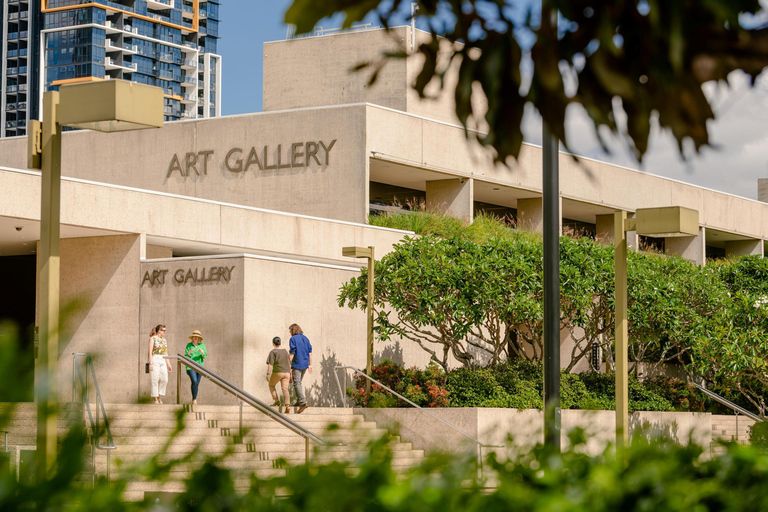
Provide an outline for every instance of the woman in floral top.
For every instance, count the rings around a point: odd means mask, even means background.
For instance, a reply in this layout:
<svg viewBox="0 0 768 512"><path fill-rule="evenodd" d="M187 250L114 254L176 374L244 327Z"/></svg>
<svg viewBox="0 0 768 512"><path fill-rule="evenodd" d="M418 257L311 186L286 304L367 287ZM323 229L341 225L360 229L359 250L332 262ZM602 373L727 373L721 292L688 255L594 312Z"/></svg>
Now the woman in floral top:
<svg viewBox="0 0 768 512"><path fill-rule="evenodd" d="M167 342L164 336L166 331L166 326L161 324L156 326L150 334L148 349L148 357L150 366L151 382L151 396L154 400L154 404L162 404L160 397L165 395L168 378L168 373L172 371L172 365L163 356L167 355Z"/></svg>

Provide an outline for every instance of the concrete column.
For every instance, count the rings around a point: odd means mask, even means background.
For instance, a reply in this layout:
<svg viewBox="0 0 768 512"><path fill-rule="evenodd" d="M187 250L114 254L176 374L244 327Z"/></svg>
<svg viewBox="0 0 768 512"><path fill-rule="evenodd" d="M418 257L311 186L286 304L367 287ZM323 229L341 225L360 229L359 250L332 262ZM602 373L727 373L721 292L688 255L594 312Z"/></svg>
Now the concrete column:
<svg viewBox="0 0 768 512"><path fill-rule="evenodd" d="M146 255L145 259L164 259L173 257L173 252L172 248L168 247L152 245L148 244L146 247Z"/></svg>
<svg viewBox="0 0 768 512"><path fill-rule="evenodd" d="M518 199L517 208L517 224L519 228L528 230L539 233L543 232L543 198L528 198L526 199ZM562 198L560 198L560 208L561 214L559 231L562 236Z"/></svg>
<svg viewBox="0 0 768 512"><path fill-rule="evenodd" d="M755 255L764 256L764 248L763 241L758 239L749 240L729 241L726 242L726 257L732 257L748 255Z"/></svg>
<svg viewBox="0 0 768 512"><path fill-rule="evenodd" d="M606 243L614 243L614 214L596 215L596 235L598 239ZM638 250L639 246L639 239L636 231L630 231L626 232L628 248L632 250ZM633 213L628 213L628 218L633 218L635 214Z"/></svg>
<svg viewBox="0 0 768 512"><path fill-rule="evenodd" d="M474 202L473 179L449 179L445 180L426 181L426 201L428 210L436 210L457 218L471 222L473 219Z"/></svg>
<svg viewBox="0 0 768 512"><path fill-rule="evenodd" d="M694 237L668 237L665 241L666 253L672 255L678 255L692 262L703 266L706 262L706 229L702 226L699 231L699 235Z"/></svg>
<svg viewBox="0 0 768 512"><path fill-rule="evenodd" d="M758 200L762 202L768 202L768 178L758 178Z"/></svg>
<svg viewBox="0 0 768 512"><path fill-rule="evenodd" d="M612 243L614 240L614 214L605 214L603 215L596 215L596 235L599 240L608 243Z"/></svg>

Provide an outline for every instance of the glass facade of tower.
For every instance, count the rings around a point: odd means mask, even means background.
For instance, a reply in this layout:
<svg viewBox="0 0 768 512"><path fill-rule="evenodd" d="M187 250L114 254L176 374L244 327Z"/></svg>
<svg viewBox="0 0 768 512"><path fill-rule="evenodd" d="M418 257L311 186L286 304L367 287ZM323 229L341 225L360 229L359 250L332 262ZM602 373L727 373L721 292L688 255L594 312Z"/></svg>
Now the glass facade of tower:
<svg viewBox="0 0 768 512"><path fill-rule="evenodd" d="M220 112L221 57L217 53L220 1L186 0L0 0L0 36L2 40L3 116L0 136L24 135L28 119L37 118L42 96L37 91L53 90L64 84L86 81L122 79L161 87L166 92L165 107L166 121L219 116Z"/></svg>
<svg viewBox="0 0 768 512"><path fill-rule="evenodd" d="M0 136L25 135L28 119L37 115L37 103L33 100L36 96L38 87L34 80L37 75L39 50L39 39L34 36L40 32L39 0L0 0Z"/></svg>

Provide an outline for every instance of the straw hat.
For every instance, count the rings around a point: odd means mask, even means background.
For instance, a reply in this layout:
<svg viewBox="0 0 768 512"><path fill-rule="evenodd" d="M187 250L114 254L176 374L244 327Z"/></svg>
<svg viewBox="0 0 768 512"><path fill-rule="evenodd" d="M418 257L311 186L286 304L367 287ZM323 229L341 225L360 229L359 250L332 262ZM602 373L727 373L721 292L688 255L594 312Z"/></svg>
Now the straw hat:
<svg viewBox="0 0 768 512"><path fill-rule="evenodd" d="M196 336L200 338L201 342L204 339L200 331L198 330L194 330L192 334L192 335L189 336L189 339L191 339Z"/></svg>

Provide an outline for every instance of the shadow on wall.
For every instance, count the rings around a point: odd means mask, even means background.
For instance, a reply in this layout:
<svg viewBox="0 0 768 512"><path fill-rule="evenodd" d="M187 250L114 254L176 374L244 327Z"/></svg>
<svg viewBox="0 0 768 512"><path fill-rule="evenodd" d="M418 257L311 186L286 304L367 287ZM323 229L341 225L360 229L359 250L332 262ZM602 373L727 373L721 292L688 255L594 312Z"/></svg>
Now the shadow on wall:
<svg viewBox="0 0 768 512"><path fill-rule="evenodd" d="M394 342L396 343L389 343L378 353L374 352L374 364L378 364L382 359L387 359L404 366L404 360L403 351L399 341Z"/></svg>
<svg viewBox="0 0 768 512"><path fill-rule="evenodd" d="M633 436L642 433L644 437L648 439L663 438L672 439L679 443L681 442L678 435L680 429L678 423L674 421L670 423L651 422L646 419L631 414L629 418L629 429Z"/></svg>
<svg viewBox="0 0 768 512"><path fill-rule="evenodd" d="M310 388L305 391L309 405L317 407L344 407L338 391L336 381L334 374L336 367L345 364L338 360L335 353L329 356L323 355L320 364L320 375L314 377L314 382Z"/></svg>

